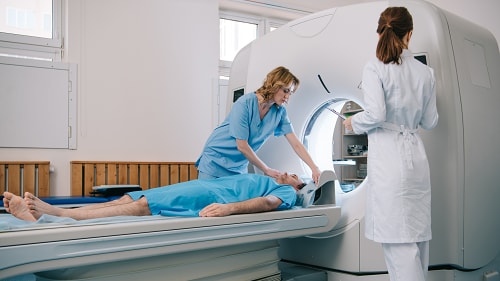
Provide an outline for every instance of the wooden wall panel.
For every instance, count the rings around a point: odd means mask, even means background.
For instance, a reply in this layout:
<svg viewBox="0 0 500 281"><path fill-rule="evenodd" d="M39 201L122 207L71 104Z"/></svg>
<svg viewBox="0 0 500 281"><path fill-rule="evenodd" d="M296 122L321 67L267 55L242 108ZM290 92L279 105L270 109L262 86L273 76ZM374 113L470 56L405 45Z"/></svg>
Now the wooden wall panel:
<svg viewBox="0 0 500 281"><path fill-rule="evenodd" d="M37 181L36 176L35 165L33 164L25 164L24 166L23 179L23 192L29 192L35 194L36 194L36 183Z"/></svg>
<svg viewBox="0 0 500 281"><path fill-rule="evenodd" d="M0 194L2 194L5 190L22 196L24 192L30 192L40 197L46 197L50 195L50 161L0 161Z"/></svg>
<svg viewBox="0 0 500 281"><path fill-rule="evenodd" d="M91 195L92 187L99 185L126 184L139 184L143 190L177 183L197 179L198 173L196 168L193 162L138 162L116 161L71 161L71 196L87 196Z"/></svg>
<svg viewBox="0 0 500 281"><path fill-rule="evenodd" d="M71 165L71 181L70 190L71 194L84 194L83 185L83 178L84 174L82 170L83 170L83 166L79 165Z"/></svg>
<svg viewBox="0 0 500 281"><path fill-rule="evenodd" d="M50 196L50 184L49 186L50 178L50 166L48 163L45 165L38 165L38 193L34 193L38 196L41 197L46 197Z"/></svg>
<svg viewBox="0 0 500 281"><path fill-rule="evenodd" d="M21 165L9 165L7 175L8 173L8 178L7 182L8 184L8 188L10 192L16 194L21 195L21 184L20 177Z"/></svg>

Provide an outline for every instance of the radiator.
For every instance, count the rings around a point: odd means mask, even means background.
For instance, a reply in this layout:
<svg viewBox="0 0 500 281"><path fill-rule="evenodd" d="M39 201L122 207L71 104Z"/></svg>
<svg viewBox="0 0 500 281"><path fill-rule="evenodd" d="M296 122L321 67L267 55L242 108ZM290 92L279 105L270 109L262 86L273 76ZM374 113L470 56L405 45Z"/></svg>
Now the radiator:
<svg viewBox="0 0 500 281"><path fill-rule="evenodd" d="M193 162L139 162L117 161L71 161L71 196L90 196L93 186L119 184L137 184L144 190L157 187L195 179L197 178L197 170Z"/></svg>
<svg viewBox="0 0 500 281"><path fill-rule="evenodd" d="M50 195L49 183L50 181L49 173L50 165L50 161L0 161L0 196L5 190L21 196L26 192L30 192L39 197L46 197Z"/></svg>

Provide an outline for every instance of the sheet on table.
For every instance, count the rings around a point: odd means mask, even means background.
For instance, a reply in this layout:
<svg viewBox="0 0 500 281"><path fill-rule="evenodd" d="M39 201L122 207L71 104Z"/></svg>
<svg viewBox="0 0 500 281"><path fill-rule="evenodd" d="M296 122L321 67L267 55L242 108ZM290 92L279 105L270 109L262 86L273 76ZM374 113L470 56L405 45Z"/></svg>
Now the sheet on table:
<svg viewBox="0 0 500 281"><path fill-rule="evenodd" d="M174 217L166 217L158 215L156 216L119 216L103 218L82 220L76 220L66 217L60 217L44 214L35 222L25 221L15 217L10 214L0 214L0 231L15 230L39 228L43 228L58 227L66 225L77 225L100 224L122 223L127 222L133 222L172 218Z"/></svg>

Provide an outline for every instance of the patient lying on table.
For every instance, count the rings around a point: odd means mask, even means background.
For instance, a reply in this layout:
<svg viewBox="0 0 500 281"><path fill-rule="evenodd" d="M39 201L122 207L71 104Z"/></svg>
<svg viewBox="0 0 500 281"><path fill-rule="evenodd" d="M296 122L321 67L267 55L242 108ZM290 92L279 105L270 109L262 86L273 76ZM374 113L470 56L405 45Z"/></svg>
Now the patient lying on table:
<svg viewBox="0 0 500 281"><path fill-rule="evenodd" d="M141 216L152 215L217 217L235 214L252 213L284 209L288 209L294 206L297 198L297 192L306 185L296 175L284 173L279 178L275 179L263 175L253 174L246 174L223 177L215 179L194 180L142 191L129 192L117 200L71 209L66 209L53 206L41 200L30 193L26 192L23 198L8 192L4 192L4 205L7 212L20 219L34 222L44 214L63 217L68 217L78 220L117 216Z"/></svg>

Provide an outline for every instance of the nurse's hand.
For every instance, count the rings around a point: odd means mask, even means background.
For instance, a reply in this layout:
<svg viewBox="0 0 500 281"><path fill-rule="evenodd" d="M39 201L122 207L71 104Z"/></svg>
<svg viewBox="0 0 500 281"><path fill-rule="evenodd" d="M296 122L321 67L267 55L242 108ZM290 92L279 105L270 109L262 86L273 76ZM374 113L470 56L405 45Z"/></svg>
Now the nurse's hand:
<svg viewBox="0 0 500 281"><path fill-rule="evenodd" d="M264 170L264 174L268 176L276 179L281 175L282 175L282 172L271 168L268 168L268 170L267 168L265 172Z"/></svg>
<svg viewBox="0 0 500 281"><path fill-rule="evenodd" d="M321 174L321 171L316 167L312 172L312 179L315 183L317 186L319 182L319 178Z"/></svg>

